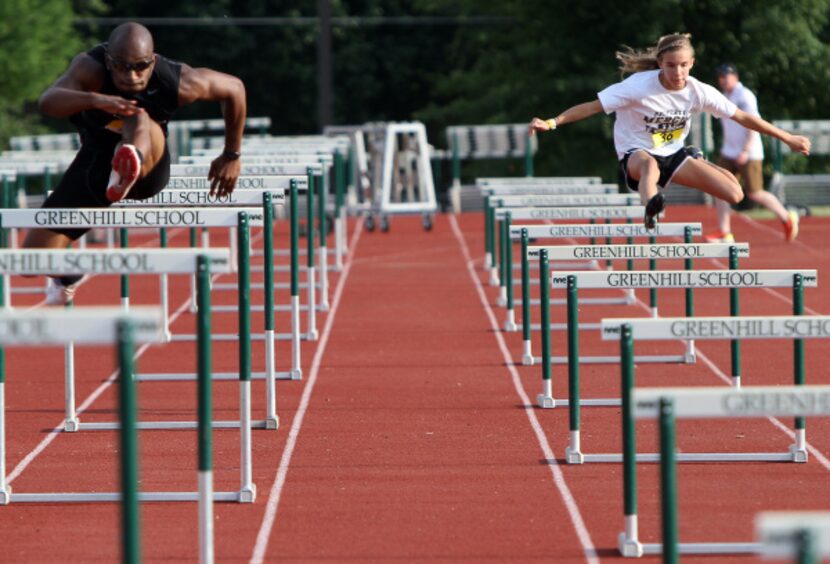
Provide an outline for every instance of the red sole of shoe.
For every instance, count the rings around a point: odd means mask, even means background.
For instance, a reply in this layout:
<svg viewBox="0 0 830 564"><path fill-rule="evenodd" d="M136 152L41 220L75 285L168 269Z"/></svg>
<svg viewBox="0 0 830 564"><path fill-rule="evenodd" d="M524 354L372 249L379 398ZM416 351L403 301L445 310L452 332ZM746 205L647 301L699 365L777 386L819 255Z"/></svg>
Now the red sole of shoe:
<svg viewBox="0 0 830 564"><path fill-rule="evenodd" d="M130 189L138 179L141 163L137 153L132 147L122 146L116 151L111 164L121 176L121 182L117 185L108 187L106 193L107 199L111 202L115 202L119 201L125 197Z"/></svg>

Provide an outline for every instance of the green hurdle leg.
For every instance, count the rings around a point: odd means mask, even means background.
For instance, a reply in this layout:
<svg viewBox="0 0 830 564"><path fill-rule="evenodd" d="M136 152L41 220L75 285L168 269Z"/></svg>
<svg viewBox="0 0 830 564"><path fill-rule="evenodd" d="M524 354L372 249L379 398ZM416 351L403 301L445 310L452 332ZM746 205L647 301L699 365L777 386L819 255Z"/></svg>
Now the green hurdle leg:
<svg viewBox="0 0 830 564"><path fill-rule="evenodd" d="M452 179L451 192L451 198L454 204L457 200L460 201L461 177L461 161L459 151L457 132L453 131L452 137L451 160ZM456 209L453 211L457 212L461 210Z"/></svg>
<svg viewBox="0 0 830 564"><path fill-rule="evenodd" d="M505 217L503 229L504 229L505 246L504 250L505 258L506 274L505 278L506 298L505 302L507 310L506 312L505 331L512 332L518 330L515 321L514 296L513 269L513 243L510 236L511 222L511 215L509 211Z"/></svg>
<svg viewBox="0 0 830 564"><path fill-rule="evenodd" d="M251 502L255 499L256 490L252 480L251 441L251 318L250 291L250 230L247 212L238 212L238 246L237 250L238 270L238 314L240 405L241 486L240 491L240 502Z"/></svg>
<svg viewBox="0 0 830 564"><path fill-rule="evenodd" d="M624 323L621 327L620 343L621 359L622 441L623 467L624 516L625 526L624 532L620 537L619 549L623 556L632 557L643 556L643 547L639 540L637 506L636 451L636 438L632 407L631 403L634 384L634 348L631 325Z"/></svg>
<svg viewBox="0 0 830 564"><path fill-rule="evenodd" d="M316 325L316 268L314 248L314 224L315 210L314 203L316 184L316 177L312 169L308 169L307 174L308 179L307 202L307 227L306 231L307 243L307 264L308 300L307 323L308 329L307 338L312 341L316 341L318 337Z"/></svg>
<svg viewBox="0 0 830 564"><path fill-rule="evenodd" d="M338 149L334 155L335 209L334 215L335 219L335 268L342 271L343 265L343 257L346 245L346 223L345 190L346 176L345 161L342 155Z"/></svg>
<svg viewBox="0 0 830 564"><path fill-rule="evenodd" d="M509 232L505 231L507 221L506 217L497 221L499 236L499 254L498 258L499 268L499 294L496 304L504 308L507 304L507 279L512 277L512 273L510 267L507 263L507 248L509 244Z"/></svg>
<svg viewBox="0 0 830 564"><path fill-rule="evenodd" d="M796 560L797 564L820 564L821 560L815 537L811 530L805 529L797 532L796 543Z"/></svg>
<svg viewBox="0 0 830 564"><path fill-rule="evenodd" d="M300 333L299 271L299 232L298 203L299 199L297 181L291 179L290 184L289 212L290 228L290 292L291 308L292 362L291 371L292 379L297 380L302 379Z"/></svg>
<svg viewBox="0 0 830 564"><path fill-rule="evenodd" d="M656 288L649 288L649 299L651 310L652 317L658 317L658 296ZM657 268L657 263L656 259L652 258L649 261L649 270L654 272ZM649 240L649 244L656 244L656 237L650 235Z"/></svg>
<svg viewBox="0 0 830 564"><path fill-rule="evenodd" d="M522 296L522 329L524 352L522 361L524 365L533 365L533 360L531 342L531 325L530 302L530 288L529 261L527 256L529 241L528 233L527 229L522 229L521 236Z"/></svg>
<svg viewBox="0 0 830 564"><path fill-rule="evenodd" d="M197 345L198 447L198 488L199 536L200 562L213 562L213 481L212 458L212 367L210 279L209 260L201 254L197 259Z"/></svg>
<svg viewBox="0 0 830 564"><path fill-rule="evenodd" d="M569 429L570 433L569 444L566 450L566 458L569 463L582 463L584 458L581 452L580 429L580 386L578 304L578 290L576 277L570 274L567 278L567 335L568 357L569 407Z"/></svg>
<svg viewBox="0 0 830 564"><path fill-rule="evenodd" d="M121 301L122 305L125 309L129 309L129 275L121 275ZM119 229L120 235L120 246L124 249L128 248L129 244L129 239L128 229L124 228Z"/></svg>
<svg viewBox="0 0 830 564"><path fill-rule="evenodd" d="M276 359L275 355L274 276L274 249L273 232L274 212L271 193L264 193L263 198L263 210L264 224L263 228L264 248L264 317L266 368L266 428L275 429L280 425L276 410Z"/></svg>
<svg viewBox="0 0 830 564"><path fill-rule="evenodd" d="M734 387L740 388L741 384L741 349L740 340L734 339L730 341L731 353L732 383ZM740 314L739 299L739 288L729 288L730 300L730 316L737 316ZM738 260L737 247L731 246L729 253L729 270L738 270Z"/></svg>
<svg viewBox="0 0 830 564"><path fill-rule="evenodd" d="M492 264L492 256L491 252L492 246L492 236L493 238L490 210L490 196L488 195L484 197L484 212L485 256L484 266L485 270L490 268Z"/></svg>
<svg viewBox="0 0 830 564"><path fill-rule="evenodd" d="M662 561L666 564L676 564L679 560L678 539L677 488L675 444L675 424L673 400L661 397L659 406L660 448L661 504L662 510Z"/></svg>
<svg viewBox="0 0 830 564"><path fill-rule="evenodd" d="M492 286L498 286L499 284L497 264L497 245L496 238L497 222L494 208L491 201L490 207L486 211L490 219L490 261L488 266L490 270L490 277L489 284Z"/></svg>
<svg viewBox="0 0 830 564"><path fill-rule="evenodd" d="M795 442L791 447L795 462L806 462L808 458L808 454L806 442L806 419L803 417L798 417L794 419L795 438ZM794 355L794 384L800 386L806 384L805 371L805 351L803 339L793 339ZM800 274L795 274L793 282L793 315L804 315L804 294L803 279Z"/></svg>
<svg viewBox="0 0 830 564"><path fill-rule="evenodd" d="M694 292L692 288L685 288L685 315L690 318L694 316ZM685 355L687 363L694 363L696 360L695 341L692 339L686 341L686 353ZM690 244L693 240L691 227L684 227L684 243ZM687 270L693 270L693 261L690 257L684 260L684 268Z"/></svg>
<svg viewBox="0 0 830 564"><path fill-rule="evenodd" d="M167 273L162 273L159 278L160 280L160 299L161 303L165 336L165 342L171 342L172 336L170 329L169 312L169 279ZM160 248L168 248L168 232L166 228L162 227L159 231L160 242L159 243Z"/></svg>
<svg viewBox="0 0 830 564"><path fill-rule="evenodd" d="M196 279L195 275L191 277L191 298L190 309L191 313L195 313L197 308L196 283ZM190 248L195 249L197 248L197 241L198 237L196 228L191 227L189 230L189 242Z"/></svg>
<svg viewBox="0 0 830 564"><path fill-rule="evenodd" d="M318 250L319 258L320 288L318 304L319 311L329 311L328 265L326 205L328 194L326 175L317 175L317 185L319 189L317 202L318 206L318 220L319 238L320 238Z"/></svg>
<svg viewBox="0 0 830 564"><path fill-rule="evenodd" d="M118 326L119 397L120 413L120 441L122 496L122 538L123 562L131 564L137 564L141 561L140 538L140 522L138 492L139 488L138 465L138 440L136 424L137 416L137 403L134 376L133 345L133 328L130 322L120 321Z"/></svg>
<svg viewBox="0 0 830 564"><path fill-rule="evenodd" d="M540 300L542 344L541 343L542 355L541 362L542 368L543 390L537 397L537 406L544 408L555 408L555 401L552 394L551 336L550 325L550 287L548 254L546 249L542 249L539 256L540 290Z"/></svg>

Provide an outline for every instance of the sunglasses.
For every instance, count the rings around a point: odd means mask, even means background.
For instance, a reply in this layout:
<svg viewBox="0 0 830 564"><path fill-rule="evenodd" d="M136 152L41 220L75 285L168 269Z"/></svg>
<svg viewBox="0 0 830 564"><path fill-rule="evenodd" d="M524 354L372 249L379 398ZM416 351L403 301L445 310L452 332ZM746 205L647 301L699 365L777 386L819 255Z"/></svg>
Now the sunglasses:
<svg viewBox="0 0 830 564"><path fill-rule="evenodd" d="M112 68L120 72L131 72L129 71L143 72L153 65L154 61L154 56L147 59L134 62L129 62L119 59L113 58L111 55L107 54L107 58L110 63Z"/></svg>

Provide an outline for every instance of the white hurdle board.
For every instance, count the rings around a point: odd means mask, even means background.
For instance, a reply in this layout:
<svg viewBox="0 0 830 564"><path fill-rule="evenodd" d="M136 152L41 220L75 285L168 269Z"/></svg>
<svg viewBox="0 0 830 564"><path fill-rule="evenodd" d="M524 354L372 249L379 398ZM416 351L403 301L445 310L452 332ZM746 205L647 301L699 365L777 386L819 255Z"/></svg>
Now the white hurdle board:
<svg viewBox="0 0 830 564"><path fill-rule="evenodd" d="M551 281L553 287L565 287L569 275L577 276L579 288L731 288L792 287L794 275L801 274L804 287L817 287L817 271L809 269L799 270L788 270L742 269L740 270L696 270L595 272L577 271L570 272L558 271L552 274Z"/></svg>
<svg viewBox="0 0 830 564"><path fill-rule="evenodd" d="M628 206L641 204L640 197L635 194L563 194L551 195L529 194L518 194L516 195L502 196L491 198L491 204L497 208L552 207L579 207L602 206Z"/></svg>
<svg viewBox="0 0 830 564"><path fill-rule="evenodd" d="M804 551L817 559L830 557L830 511L769 511L757 514L755 521L756 538L762 543L761 552L763 556L773 558L794 558L799 552ZM809 547L803 546L805 532L810 536Z"/></svg>
<svg viewBox="0 0 830 564"><path fill-rule="evenodd" d="M172 227L232 227L237 225L239 212L247 212L250 226L263 226L263 212L261 207L239 208L220 208L188 207L186 208L140 209L120 208L59 208L37 209L16 209L0 211L0 227L7 228L147 228Z"/></svg>
<svg viewBox="0 0 830 564"><path fill-rule="evenodd" d="M626 223L624 224L565 224L551 225L529 224L511 224L510 229L511 239L520 239L522 230L527 229L529 238L589 238L640 237L683 237L688 227L691 231L691 236L698 236L702 234L702 225L698 223L658 223L654 229L650 230L641 224Z"/></svg>
<svg viewBox="0 0 830 564"><path fill-rule="evenodd" d="M512 220L566 220L589 219L643 219L645 211L645 206L602 206L600 207L532 207L510 208L497 208L495 212L497 219L503 219L509 213Z"/></svg>
<svg viewBox="0 0 830 564"><path fill-rule="evenodd" d="M527 194L530 195L563 195L576 194L613 195L619 193L616 184L558 184L548 185L520 184L518 185L505 185L485 186L479 187L483 196L493 196L498 197Z"/></svg>
<svg viewBox="0 0 830 564"><path fill-rule="evenodd" d="M38 346L61 345L73 342L77 344L115 344L117 337L117 324L123 320L130 320L133 324L133 338L136 343L161 343L164 339L164 329L163 316L160 308L143 306L133 308L128 312L119 307L69 308L42 308L31 310L16 310L0 309L0 346Z"/></svg>
<svg viewBox="0 0 830 564"><path fill-rule="evenodd" d="M328 164L324 165L319 163L298 165L294 164L245 164L241 165L241 176L290 176L305 175L310 172L315 174L319 174L330 167ZM210 165L206 164L175 164L171 166L170 173L171 177L176 176L178 177L185 176L207 177L210 171Z"/></svg>

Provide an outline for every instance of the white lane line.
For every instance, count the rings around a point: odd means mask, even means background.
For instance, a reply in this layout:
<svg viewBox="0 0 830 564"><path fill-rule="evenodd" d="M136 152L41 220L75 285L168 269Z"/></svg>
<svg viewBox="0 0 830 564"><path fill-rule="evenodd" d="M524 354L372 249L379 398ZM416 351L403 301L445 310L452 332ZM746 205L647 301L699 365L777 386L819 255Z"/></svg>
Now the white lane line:
<svg viewBox="0 0 830 564"><path fill-rule="evenodd" d="M254 564L258 564L264 561L268 543L276 521L279 504L284 487L291 460L318 376L321 363L341 300L344 287L354 261L350 258L355 256L356 247L363 229L363 222L362 217L356 224L350 245L349 259L344 266L333 296L330 310L312 361L308 380L304 388L298 408L293 420L274 481L270 489L265 511L256 539L250 562Z"/></svg>
<svg viewBox="0 0 830 564"><path fill-rule="evenodd" d="M525 412L532 427L540 447L551 471L554 483L557 488L569 514L570 519L584 551L586 562L599 564L597 552L583 519L575 499L566 482L563 474L545 434L537 417L532 403L521 381L503 337L498 323L477 275L475 268L475 262L471 257L467 244L457 222L455 215L451 214L449 218L452 229L464 256L468 271L477 291L480 300L488 319L512 379L516 391L525 407Z"/></svg>

